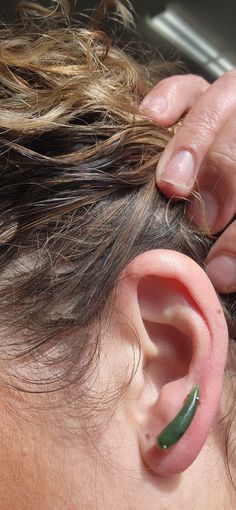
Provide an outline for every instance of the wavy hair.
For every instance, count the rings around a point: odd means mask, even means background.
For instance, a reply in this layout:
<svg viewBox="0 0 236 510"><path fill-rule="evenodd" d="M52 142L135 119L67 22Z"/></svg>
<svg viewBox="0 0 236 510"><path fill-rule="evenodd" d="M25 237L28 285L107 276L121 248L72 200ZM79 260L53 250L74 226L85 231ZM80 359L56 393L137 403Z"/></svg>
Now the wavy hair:
<svg viewBox="0 0 236 510"><path fill-rule="evenodd" d="M103 1L87 26L70 21L69 3L61 0L49 8L25 1L21 5L21 21L10 27L1 27L0 34L0 286L1 291L0 310L0 358L14 364L29 359L35 362L39 359L52 367L57 363L60 368L56 377L46 378L47 390L61 387L74 381L81 389L98 354L100 342L99 326L122 270L138 254L154 248L169 248L185 253L203 267L205 258L215 239L206 233L195 230L184 217L185 202L166 199L155 186L155 169L161 154L173 133L156 125L139 114L139 103L163 73L163 65L150 66L137 62L130 54L119 48L98 25L110 7L114 6L127 25L132 22L129 6L117 1ZM231 338L236 338L236 295L224 296L224 306ZM32 389L29 381L23 384L24 391L44 391L45 380ZM14 383L20 390L22 382L13 370L11 374Z"/></svg>

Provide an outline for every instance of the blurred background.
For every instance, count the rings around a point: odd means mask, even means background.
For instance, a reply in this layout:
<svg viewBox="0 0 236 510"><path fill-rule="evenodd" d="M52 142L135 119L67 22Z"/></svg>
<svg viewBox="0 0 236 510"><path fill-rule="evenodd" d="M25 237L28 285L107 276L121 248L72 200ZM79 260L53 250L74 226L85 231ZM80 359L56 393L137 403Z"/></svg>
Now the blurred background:
<svg viewBox="0 0 236 510"><path fill-rule="evenodd" d="M176 0L172 1L164 0L130 0L137 14L139 29L143 39L153 47L157 48L163 56L169 60L174 59L180 59L186 64L186 70L199 74L212 81L226 71L236 67L236 0L225 0L221 3L217 0ZM13 20L16 0L0 0L0 9L1 19L6 22ZM88 15L98 2L97 0L76 0L76 11L85 11ZM42 0L43 5L47 5L47 0Z"/></svg>

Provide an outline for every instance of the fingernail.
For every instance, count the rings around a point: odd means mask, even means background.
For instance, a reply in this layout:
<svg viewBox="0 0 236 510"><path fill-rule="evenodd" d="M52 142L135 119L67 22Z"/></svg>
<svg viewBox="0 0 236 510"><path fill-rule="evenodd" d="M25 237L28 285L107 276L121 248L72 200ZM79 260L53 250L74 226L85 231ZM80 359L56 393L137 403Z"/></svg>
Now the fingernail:
<svg viewBox="0 0 236 510"><path fill-rule="evenodd" d="M210 229L215 225L219 212L219 207L217 202L214 196L210 193L206 191L201 191L201 195L198 200L195 196L192 200L187 209L187 215L190 220L199 225L204 226Z"/></svg>
<svg viewBox="0 0 236 510"><path fill-rule="evenodd" d="M186 188L190 187L193 183L195 178L195 163L192 154L188 150L184 150L177 153L169 162L163 169L157 167L157 178L161 179L161 180L174 185L182 188Z"/></svg>
<svg viewBox="0 0 236 510"><path fill-rule="evenodd" d="M228 292L236 288L236 258L232 256L223 254L217 256L207 263L206 268L206 272L208 276L214 285L221 292Z"/></svg>
<svg viewBox="0 0 236 510"><path fill-rule="evenodd" d="M168 102L167 104L167 99L163 96L156 96L155 99L144 99L140 106L141 111L145 111L150 113L154 113L155 115L162 114L167 110Z"/></svg>

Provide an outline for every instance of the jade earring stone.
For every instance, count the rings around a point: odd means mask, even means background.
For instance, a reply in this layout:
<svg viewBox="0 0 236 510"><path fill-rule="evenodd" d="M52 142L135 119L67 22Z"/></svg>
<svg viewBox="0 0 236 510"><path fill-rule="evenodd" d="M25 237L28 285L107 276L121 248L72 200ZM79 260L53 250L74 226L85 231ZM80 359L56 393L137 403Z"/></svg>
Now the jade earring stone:
<svg viewBox="0 0 236 510"><path fill-rule="evenodd" d="M200 384L195 384L185 400L184 405L176 416L160 433L157 437L156 441L158 448L165 452L181 438L189 427L193 419L198 407L198 405L200 402Z"/></svg>

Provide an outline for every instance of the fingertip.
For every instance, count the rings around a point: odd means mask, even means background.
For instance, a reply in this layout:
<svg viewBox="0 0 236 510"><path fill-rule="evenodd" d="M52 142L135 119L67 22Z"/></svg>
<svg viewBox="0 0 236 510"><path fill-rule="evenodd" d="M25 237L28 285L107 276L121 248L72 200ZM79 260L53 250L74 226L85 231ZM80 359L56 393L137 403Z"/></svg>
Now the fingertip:
<svg viewBox="0 0 236 510"><path fill-rule="evenodd" d="M191 193L195 181L196 173L196 166L194 158L191 152L187 150L178 151L168 159L165 155L161 157L156 170L156 181L157 185L163 192L169 196L186 197Z"/></svg>
<svg viewBox="0 0 236 510"><path fill-rule="evenodd" d="M141 113L143 113L149 117L153 120L160 120L166 115L168 108L168 104L167 99L163 96L157 96L147 95L141 103L139 108Z"/></svg>
<svg viewBox="0 0 236 510"><path fill-rule="evenodd" d="M223 253L219 254L215 254L214 258L206 262L206 272L209 278L214 286L218 292L223 294L228 293L232 293L236 291L236 257L230 254Z"/></svg>
<svg viewBox="0 0 236 510"><path fill-rule="evenodd" d="M140 113L150 119L164 128L168 128L171 127L178 122L183 112L182 110L176 107L176 105L172 104L163 96L151 96L147 95L141 103L139 107Z"/></svg>
<svg viewBox="0 0 236 510"><path fill-rule="evenodd" d="M159 173L160 172L156 171L156 185L161 192L166 196L172 198L180 199L184 199L188 197L192 191L191 187L190 189L186 187L182 187L170 182L165 181Z"/></svg>

